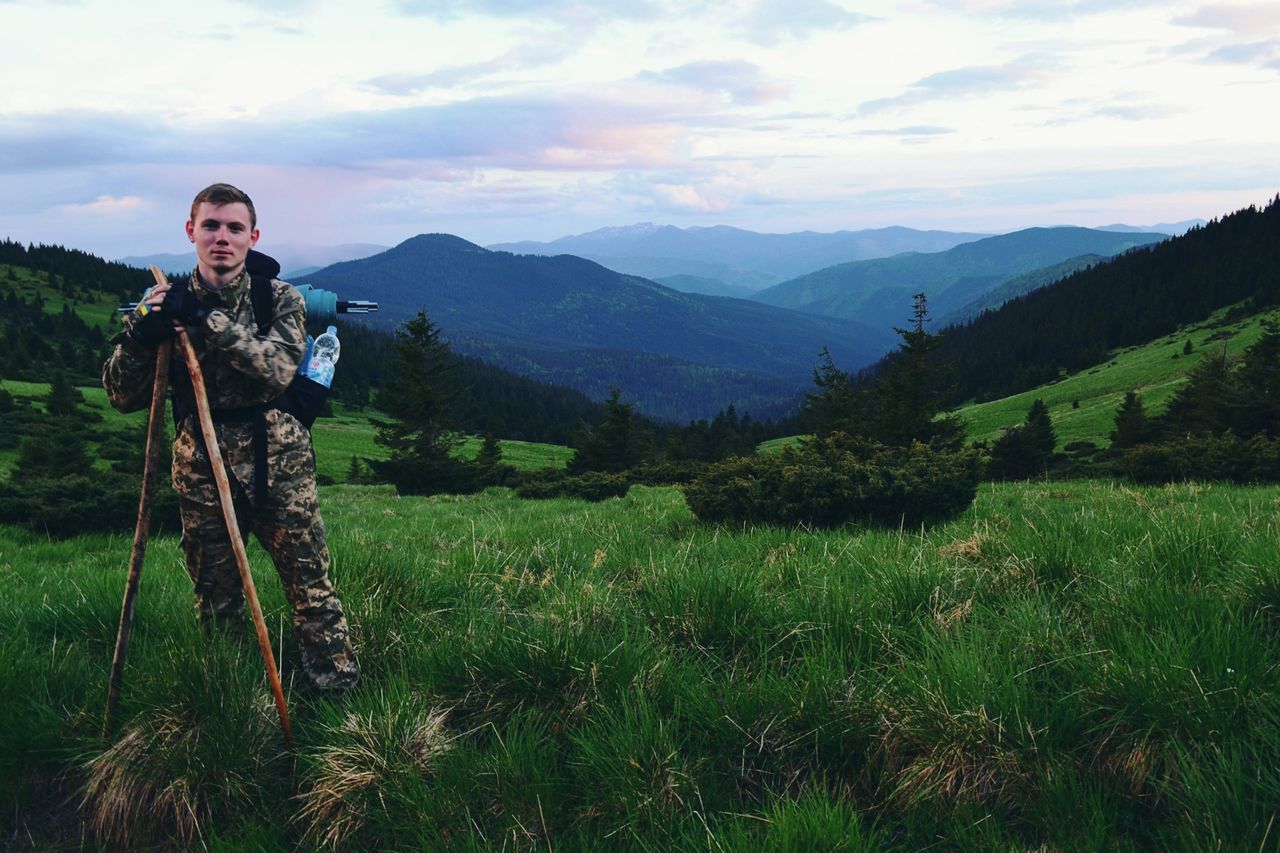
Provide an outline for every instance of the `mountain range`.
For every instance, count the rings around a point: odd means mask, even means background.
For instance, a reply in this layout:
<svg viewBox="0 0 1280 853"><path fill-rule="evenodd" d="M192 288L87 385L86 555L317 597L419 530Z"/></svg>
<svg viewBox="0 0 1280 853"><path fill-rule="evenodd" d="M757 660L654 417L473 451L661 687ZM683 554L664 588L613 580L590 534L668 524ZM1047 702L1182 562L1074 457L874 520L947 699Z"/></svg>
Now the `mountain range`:
<svg viewBox="0 0 1280 853"><path fill-rule="evenodd" d="M357 243L326 245L290 244L286 243L272 244L260 241L257 248L275 258L280 264L287 280L292 280L321 268L343 261L368 257L384 251L389 247L366 243ZM145 269L154 264L163 271L172 272L190 271L195 265L195 255L193 251L186 253L164 253L129 256L117 259L119 263L134 267Z"/></svg>
<svg viewBox="0 0 1280 853"><path fill-rule="evenodd" d="M620 274L591 261L572 256L526 256L488 250L450 234L419 235L373 257L336 264L308 276L309 284L338 292L341 298L375 300L382 308L370 321L394 327L424 308L459 352L475 355L526 375L575 388L601 399L615 385L646 414L674 420L711 416L730 403L759 417L788 408L808 384L820 350L825 347L844 364L865 365L876 360L897 342L889 328L873 328L854 320L822 317L744 300L682 293L642 278Z"/></svg>
<svg viewBox="0 0 1280 853"><path fill-rule="evenodd" d="M1167 240L1169 235L1154 233L1124 233L1072 227L1033 228L971 242L937 253L905 253L886 258L839 264L787 281L755 294L753 298L767 304L835 317L854 318L879 328L905 324L913 293L922 292L928 297L931 316L936 318L960 311L1013 278L1086 256L1109 257L1136 247Z"/></svg>
<svg viewBox="0 0 1280 853"><path fill-rule="evenodd" d="M662 281L680 289L683 283L705 288L706 283L688 282L676 277L694 277L749 292L837 263L893 255L908 251L937 252L987 235L975 233L918 230L901 227L822 233L809 231L783 234L760 233L727 226L678 228L673 226L642 223L630 226L605 228L548 242L518 242L491 245L492 250L534 255L570 254L592 260L616 271Z"/></svg>

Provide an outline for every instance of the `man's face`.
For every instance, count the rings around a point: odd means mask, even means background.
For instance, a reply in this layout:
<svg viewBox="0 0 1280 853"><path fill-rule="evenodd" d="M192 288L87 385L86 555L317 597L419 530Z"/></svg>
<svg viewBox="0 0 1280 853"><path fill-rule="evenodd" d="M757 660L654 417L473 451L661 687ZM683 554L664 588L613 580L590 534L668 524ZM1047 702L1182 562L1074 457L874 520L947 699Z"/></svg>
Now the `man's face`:
<svg viewBox="0 0 1280 853"><path fill-rule="evenodd" d="M198 259L203 266L220 275L232 272L244 264L248 251L258 242L259 230L251 227L248 206L239 202L223 205L202 202L197 206L195 218L186 224L187 233L195 245Z"/></svg>

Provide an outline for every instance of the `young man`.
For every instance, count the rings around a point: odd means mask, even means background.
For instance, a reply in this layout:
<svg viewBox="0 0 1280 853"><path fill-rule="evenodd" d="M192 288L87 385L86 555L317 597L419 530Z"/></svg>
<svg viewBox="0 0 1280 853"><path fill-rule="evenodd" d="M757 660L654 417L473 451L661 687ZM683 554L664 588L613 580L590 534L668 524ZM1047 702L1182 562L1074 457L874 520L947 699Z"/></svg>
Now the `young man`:
<svg viewBox="0 0 1280 853"><path fill-rule="evenodd" d="M270 280L273 312L269 328L261 331L254 310L246 258L259 237L253 203L245 193L228 184L213 184L195 196L186 230L199 260L188 281L155 286L125 322L126 329L114 339L116 345L103 370L103 383L113 407L123 412L145 408L150 404L157 345L184 328L200 361L219 444L232 484L236 516L243 536L251 529L273 560L291 606L303 672L315 689L340 692L356 684L359 672L342 606L327 576L330 560L318 507L313 453L308 430L293 416L271 405L292 382L306 349L305 304L299 293L284 281ZM175 350L170 374L177 431L173 447L173 486L181 501L184 551L200 617L206 626L243 625L245 600L204 442L214 439L201 434L186 366Z"/></svg>

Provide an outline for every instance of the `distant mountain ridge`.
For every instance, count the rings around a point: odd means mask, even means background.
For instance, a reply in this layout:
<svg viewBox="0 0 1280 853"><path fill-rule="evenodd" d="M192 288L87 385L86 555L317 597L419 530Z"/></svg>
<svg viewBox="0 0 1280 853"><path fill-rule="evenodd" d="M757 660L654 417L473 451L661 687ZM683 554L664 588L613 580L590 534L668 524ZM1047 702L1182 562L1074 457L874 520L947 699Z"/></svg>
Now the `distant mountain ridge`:
<svg viewBox="0 0 1280 853"><path fill-rule="evenodd" d="M752 298L768 304L830 316L857 319L880 328L905 323L913 292L924 292L929 299L930 316L937 318L959 311L1013 278L1084 255L1111 256L1133 248L1169 239L1165 234L1120 233L1073 227L1033 228L966 243L939 253L908 253L885 258L841 264L790 280L755 294Z"/></svg>
<svg viewBox="0 0 1280 853"><path fill-rule="evenodd" d="M258 249L276 259L286 273L291 271L319 269L339 262L367 257L385 251L388 247L376 244L362 243L337 244L320 246L282 243L274 244L261 240ZM129 256L117 259L119 263L144 269L154 264L164 271L173 272L189 271L195 267L196 260L194 251L186 253L164 253Z"/></svg>
<svg viewBox="0 0 1280 853"><path fill-rule="evenodd" d="M826 346L847 364L871 364L897 340L891 333L846 320L817 317L745 300L682 293L638 277L622 275L597 264L574 256L540 257L490 251L450 234L419 235L373 257L336 264L309 276L310 284L382 304L375 323L397 325L424 308L458 349L530 376L579 389L600 398L615 384L647 414L678 420L712 415L731 402L744 412L795 400L808 385L819 351Z"/></svg>
<svg viewBox="0 0 1280 853"><path fill-rule="evenodd" d="M888 256L909 251L936 252L989 235L974 233L918 230L897 226L867 230L824 233L810 231L781 234L762 233L726 226L678 228L674 226L643 223L630 226L604 228L547 242L526 241L491 245L491 250L536 255L570 254L587 258L616 271L654 279L682 275L713 279L735 287L757 290L786 279L846 261Z"/></svg>
<svg viewBox="0 0 1280 853"><path fill-rule="evenodd" d="M1117 223L1103 226L1097 226L1096 230L1110 231L1126 233L1163 233L1172 236L1180 236L1193 228L1203 226L1207 224L1206 220L1197 218L1171 223L1159 223L1148 226L1135 226Z"/></svg>

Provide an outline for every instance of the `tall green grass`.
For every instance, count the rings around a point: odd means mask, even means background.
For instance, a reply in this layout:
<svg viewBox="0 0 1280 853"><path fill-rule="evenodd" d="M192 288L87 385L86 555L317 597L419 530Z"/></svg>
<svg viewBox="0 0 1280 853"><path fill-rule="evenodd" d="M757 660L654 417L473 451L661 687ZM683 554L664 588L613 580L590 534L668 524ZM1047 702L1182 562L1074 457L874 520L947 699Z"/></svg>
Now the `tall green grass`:
<svg viewBox="0 0 1280 853"><path fill-rule="evenodd" d="M364 672L362 684L338 704L311 697L291 674L296 664L281 592L258 548L250 548L264 608L282 658L300 751L284 752L252 641L199 634L176 540L162 537L151 545L119 720L105 739L98 732L128 546L124 538L87 537L63 544L0 528L0 681L21 687L0 693L3 837L67 844L83 836L105 845L160 843L283 849L298 845L403 849L875 849L1253 849L1277 843L1272 821L1280 810L1280 507L1272 489L1207 486L1132 489L1107 483L986 486L965 517L929 530L730 528L697 524L674 489L633 488L627 497L603 502L519 501L503 489L469 497L399 498L388 487L326 487L322 500L334 555L333 578L347 606Z"/></svg>

